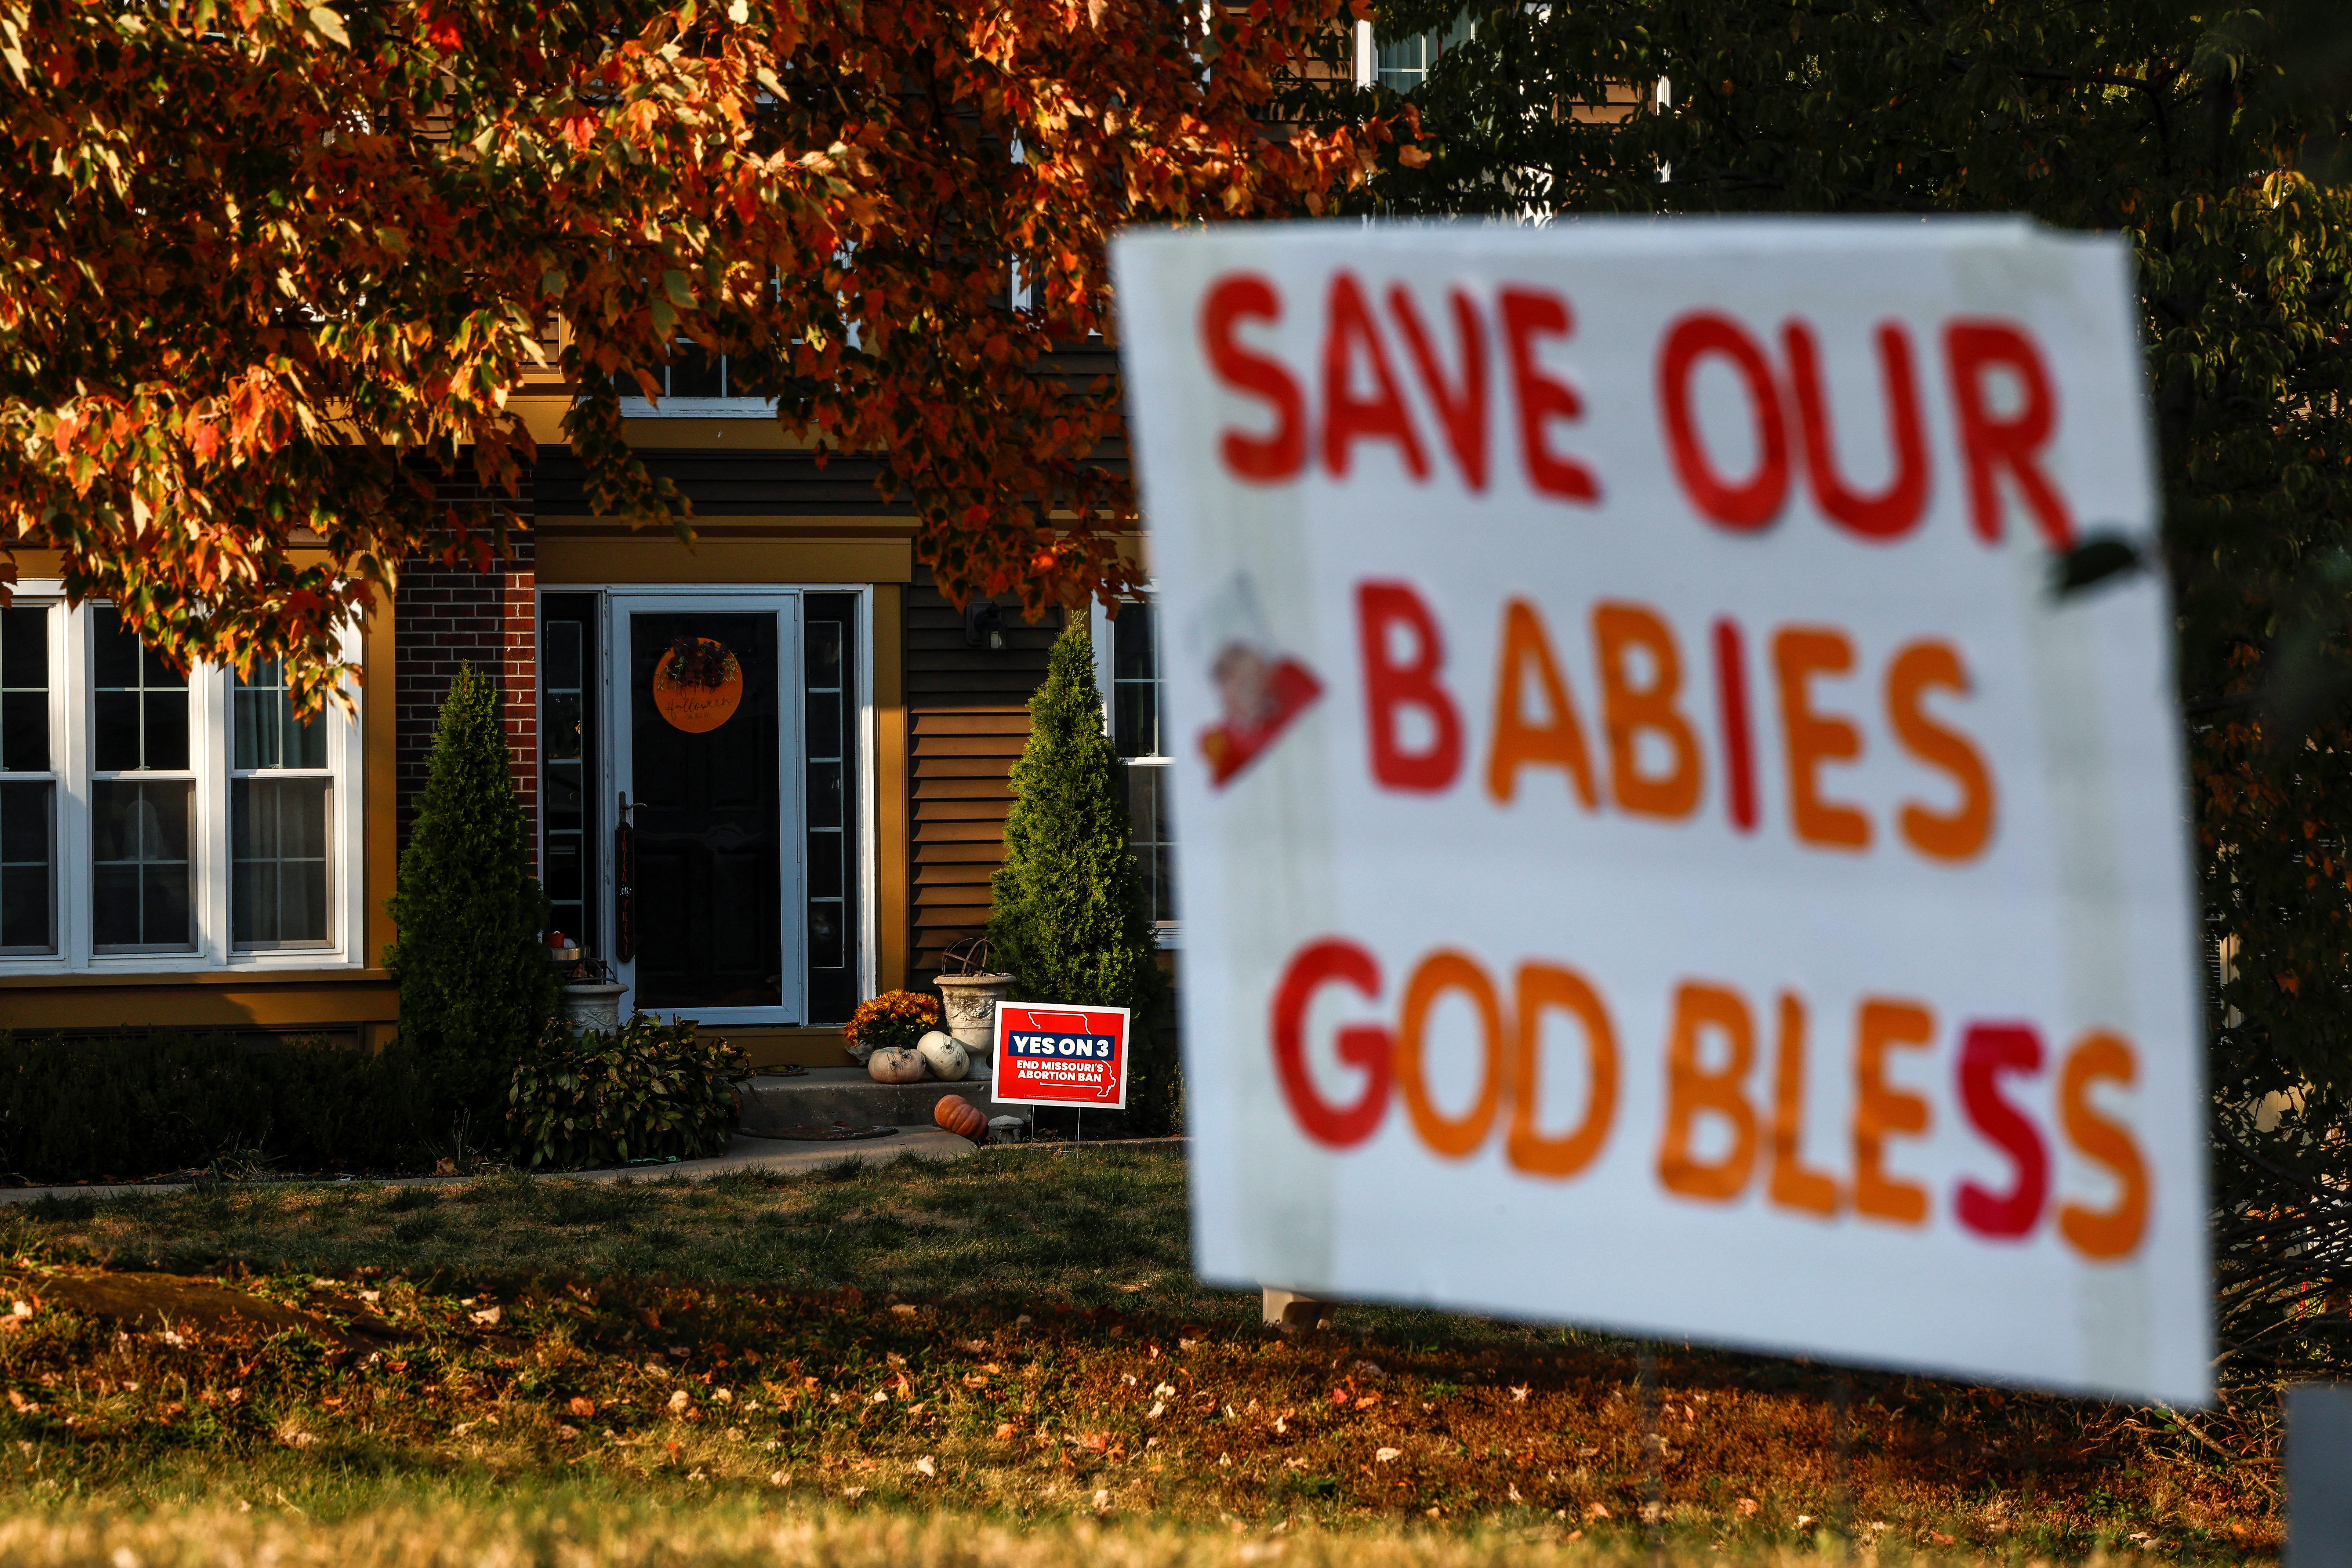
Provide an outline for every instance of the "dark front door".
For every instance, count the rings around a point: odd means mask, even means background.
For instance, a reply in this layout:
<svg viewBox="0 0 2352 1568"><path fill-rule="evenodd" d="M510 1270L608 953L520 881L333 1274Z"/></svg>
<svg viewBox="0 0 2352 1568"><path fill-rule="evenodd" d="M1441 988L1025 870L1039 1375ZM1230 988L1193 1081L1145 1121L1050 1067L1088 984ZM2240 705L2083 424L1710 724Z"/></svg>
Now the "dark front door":
<svg viewBox="0 0 2352 1568"><path fill-rule="evenodd" d="M627 615L631 822L634 837L634 1004L649 1010L782 1006L785 1001L782 867L786 842L782 779L781 689L785 677L776 613L663 612Z"/></svg>

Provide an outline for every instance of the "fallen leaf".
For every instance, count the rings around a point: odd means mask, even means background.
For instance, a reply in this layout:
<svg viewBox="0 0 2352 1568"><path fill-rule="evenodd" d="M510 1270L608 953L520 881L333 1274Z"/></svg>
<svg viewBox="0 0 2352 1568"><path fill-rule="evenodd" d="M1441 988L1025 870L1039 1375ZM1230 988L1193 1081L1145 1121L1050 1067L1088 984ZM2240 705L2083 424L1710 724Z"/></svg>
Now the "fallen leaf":
<svg viewBox="0 0 2352 1568"><path fill-rule="evenodd" d="M568 1401L566 1408L570 1415L584 1419L593 1418L596 1410L594 1401L583 1396L573 1396Z"/></svg>
<svg viewBox="0 0 2352 1568"><path fill-rule="evenodd" d="M1000 1424L996 1429L995 1436L997 1439L1002 1440L1009 1439L1016 1436L1016 1429L1013 1424L1008 1422Z"/></svg>
<svg viewBox="0 0 2352 1568"><path fill-rule="evenodd" d="M917 1314L918 1309L914 1304L903 1304L893 1305L890 1310L893 1314L907 1317L912 1317Z"/></svg>
<svg viewBox="0 0 2352 1568"><path fill-rule="evenodd" d="M683 1387L674 1391L667 1402L667 1408L674 1414L685 1411L688 1407L689 1401L688 1393Z"/></svg>
<svg viewBox="0 0 2352 1568"><path fill-rule="evenodd" d="M1796 1517L1795 1527L1801 1530L1807 1528L1815 1522L1815 1517L1808 1514L1800 1514Z"/></svg>
<svg viewBox="0 0 2352 1568"><path fill-rule="evenodd" d="M1147 1413L1147 1419L1156 1419L1164 1415L1167 1407L1164 1401L1156 1401Z"/></svg>
<svg viewBox="0 0 2352 1568"><path fill-rule="evenodd" d="M1515 1403L1525 1403L1530 1392L1530 1387L1527 1385L1518 1385L1510 1387L1509 1391Z"/></svg>
<svg viewBox="0 0 2352 1568"><path fill-rule="evenodd" d="M1737 1504L1738 1510L1743 1517L1752 1517L1759 1511L1759 1505L1755 1499L1749 1498L1740 1498Z"/></svg>
<svg viewBox="0 0 2352 1568"><path fill-rule="evenodd" d="M919 1473L928 1478L935 1478L937 1474L937 1466L933 1456L926 1455L919 1458L915 1463L913 1468Z"/></svg>
<svg viewBox="0 0 2352 1568"><path fill-rule="evenodd" d="M768 1479L770 1485L780 1488L785 1486L791 1479L790 1471L780 1469L772 1473Z"/></svg>
<svg viewBox="0 0 2352 1568"><path fill-rule="evenodd" d="M1936 1545L1948 1547L1956 1544L1955 1537L1932 1530L1926 1531L1927 1539ZM2154 1538L2144 1535L2135 1535L2130 1539L2146 1543L2151 1543Z"/></svg>
<svg viewBox="0 0 2352 1568"><path fill-rule="evenodd" d="M1395 1447L1384 1447L1376 1450L1375 1457L1376 1462L1384 1463L1391 1462L1402 1455L1402 1450Z"/></svg>
<svg viewBox="0 0 2352 1568"><path fill-rule="evenodd" d="M1097 1489L1093 1495L1093 1506L1098 1511L1107 1511L1110 1506L1112 1493L1107 1489Z"/></svg>
<svg viewBox="0 0 2352 1568"><path fill-rule="evenodd" d="M1507 1486L1507 1500L1514 1503L1521 1503L1526 1501L1513 1482Z"/></svg>
<svg viewBox="0 0 2352 1568"><path fill-rule="evenodd" d="M854 1500L865 1495L867 1489L862 1486L850 1486L843 1488L843 1494L845 1498Z"/></svg>
<svg viewBox="0 0 2352 1568"><path fill-rule="evenodd" d="M1589 1521L1609 1520L1613 1518L1612 1513L1602 1504L1597 1501L1591 1504L1586 1511L1585 1518Z"/></svg>
<svg viewBox="0 0 2352 1568"><path fill-rule="evenodd" d="M499 1323L502 1318L502 1307L496 1305L485 1309L471 1312L468 1319L475 1323L486 1326L494 1326Z"/></svg>

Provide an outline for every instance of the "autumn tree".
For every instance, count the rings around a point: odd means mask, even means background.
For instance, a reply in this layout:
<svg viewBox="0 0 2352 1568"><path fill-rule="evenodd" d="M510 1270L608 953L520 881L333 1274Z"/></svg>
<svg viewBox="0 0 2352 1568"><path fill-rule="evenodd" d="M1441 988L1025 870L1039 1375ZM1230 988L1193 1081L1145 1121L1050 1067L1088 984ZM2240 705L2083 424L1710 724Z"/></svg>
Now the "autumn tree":
<svg viewBox="0 0 2352 1568"><path fill-rule="evenodd" d="M2225 11L2174 0L1607 0L1599 4L1471 6L1471 30L1415 89L1429 162L1384 172L1369 196L1389 211L1488 212L1561 221L1584 213L2027 213L2056 226L2124 233L2135 247L2166 506L2163 561L2136 563L2108 549L2059 564L2077 583L2115 568L2168 571L2181 619L2178 656L2211 968L2210 1025L2224 1330L2241 1376L2352 1352L2340 1295L2352 1281L2352 1226L2336 1194L2352 1173L2352 196L2339 187L2352 41L2336 8L2312 3ZM1381 25L1396 35L1454 23L1452 0L1396 0Z"/></svg>
<svg viewBox="0 0 2352 1568"><path fill-rule="evenodd" d="M1048 347L1109 328L1104 240L1119 225L1311 213L1363 174L1378 124L1269 134L1262 125L1303 60L1329 42L1338 0L1260 0L1244 14L1147 0L1003 0L974 6L905 0L509 0L335 6L301 0L7 0L0 13L0 577L24 550L57 550L69 595L115 600L148 642L186 660L284 657L307 701L341 666L336 634L418 554L485 563L514 521L508 508L446 505L436 482L453 474L511 495L532 441L506 404L562 318L561 374L577 398L563 425L599 508L638 524L688 529L686 503L622 442L619 403L688 342L758 366L794 433L880 460L880 486L920 520L919 549L950 595L1016 593L1032 610L1130 585L1110 533L1133 522L1124 476L1090 459L1120 428L1116 391L1032 374Z"/></svg>

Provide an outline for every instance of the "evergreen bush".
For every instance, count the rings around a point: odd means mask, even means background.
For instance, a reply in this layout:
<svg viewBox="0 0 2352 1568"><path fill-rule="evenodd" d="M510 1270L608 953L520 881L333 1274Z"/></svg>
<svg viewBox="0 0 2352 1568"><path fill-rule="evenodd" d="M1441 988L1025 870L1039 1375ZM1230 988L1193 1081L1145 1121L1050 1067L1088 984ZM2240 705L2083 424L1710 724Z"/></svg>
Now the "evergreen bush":
<svg viewBox="0 0 2352 1568"><path fill-rule="evenodd" d="M1171 1125L1179 1102L1176 1055L1157 1022L1165 986L1130 837L1124 770L1103 727L1103 703L1097 685L1091 638L1083 622L1073 622L1052 648L1047 678L1031 699L1032 733L1010 776L1015 797L1005 828L1003 860L992 879L993 907L987 934L995 963L1013 976L1016 999L1130 1007L1129 1105L1139 1122L1159 1130Z"/></svg>
<svg viewBox="0 0 2352 1568"><path fill-rule="evenodd" d="M439 714L426 783L408 844L401 855L397 889L388 907L399 931L384 959L399 983L400 1029L442 1109L485 1112L502 1099L516 1063L556 1009L560 984L541 942L550 908L531 867L526 822L511 780L510 755L499 720L498 689L471 667L461 668Z"/></svg>
<svg viewBox="0 0 2352 1568"><path fill-rule="evenodd" d="M532 1168L575 1168L663 1158L696 1159L726 1152L741 1117L733 1082L751 1076L749 1058L724 1039L701 1040L691 1020L667 1024L638 1012L614 1034L575 1030L562 1019L551 1019L538 1046L515 1065L509 1090L507 1121L514 1150Z"/></svg>
<svg viewBox="0 0 2352 1568"><path fill-rule="evenodd" d="M405 1171L429 1166L427 1094L413 1057L399 1042L374 1055L323 1041L285 1041L257 1048L225 1032L202 1035L168 1030L97 1037L29 1037L0 1032L0 1171L36 1183L137 1177L204 1166L239 1171L260 1165L290 1171Z"/></svg>

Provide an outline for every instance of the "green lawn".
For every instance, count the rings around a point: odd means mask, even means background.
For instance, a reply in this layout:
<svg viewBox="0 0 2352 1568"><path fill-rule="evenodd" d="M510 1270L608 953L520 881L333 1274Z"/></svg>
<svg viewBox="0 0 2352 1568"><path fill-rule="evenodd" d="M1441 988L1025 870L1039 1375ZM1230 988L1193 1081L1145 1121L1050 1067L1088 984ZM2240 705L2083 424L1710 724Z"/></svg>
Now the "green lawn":
<svg viewBox="0 0 2352 1568"><path fill-rule="evenodd" d="M1254 1563L1270 1552L1393 1563L1625 1555L1758 1558L1840 1547L1835 1524L1870 1555L2079 1560L2113 1551L2212 1563L2268 1557L2276 1548L2273 1432L2259 1401L2183 1431L2159 1414L1907 1378L1856 1375L1842 1431L1826 1368L1671 1346L1654 1347L1654 1381L1640 1382L1641 1347L1612 1338L1412 1310L1349 1308L1337 1334L1290 1340L1258 1326L1255 1296L1204 1289L1191 1275L1181 1156L1161 1148L992 1151L961 1162L846 1165L800 1176L608 1184L506 1176L433 1187L231 1185L177 1194L42 1199L1 1215L0 1351L0 1561L169 1561L181 1545L249 1563L268 1542L283 1561L814 1561Z"/></svg>

